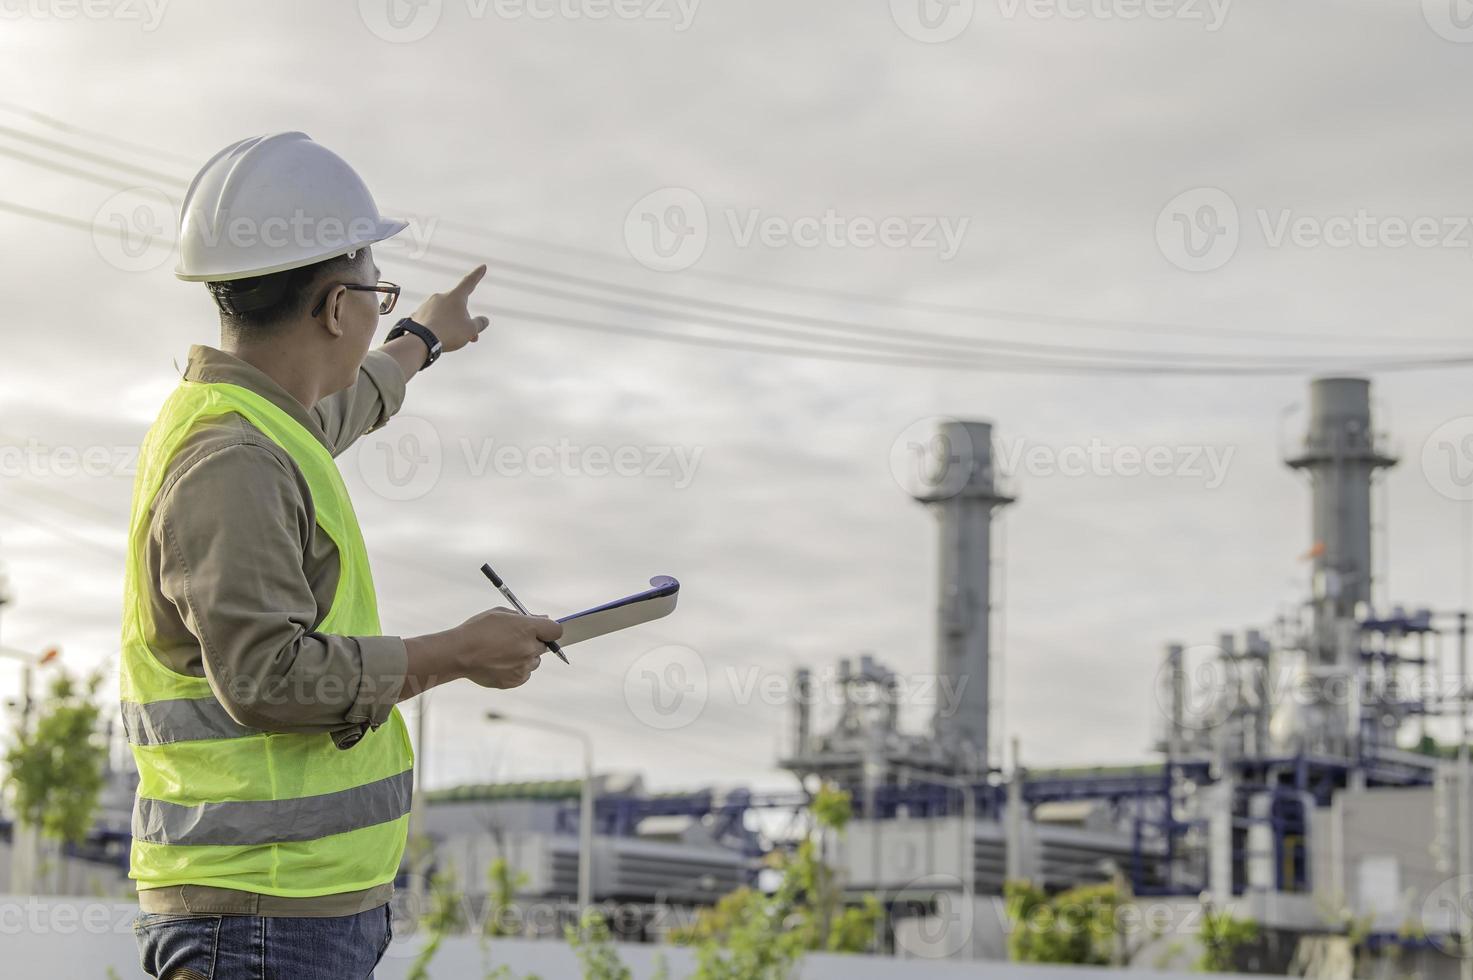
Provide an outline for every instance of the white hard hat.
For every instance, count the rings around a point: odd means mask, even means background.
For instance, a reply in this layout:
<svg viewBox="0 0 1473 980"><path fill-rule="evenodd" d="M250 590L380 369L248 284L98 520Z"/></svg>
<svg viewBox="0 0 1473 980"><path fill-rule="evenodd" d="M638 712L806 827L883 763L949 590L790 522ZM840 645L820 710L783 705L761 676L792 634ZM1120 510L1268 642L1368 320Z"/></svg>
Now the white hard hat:
<svg viewBox="0 0 1473 980"><path fill-rule="evenodd" d="M365 183L343 159L298 131L248 138L225 148L205 164L190 185L182 206L176 276L186 281L229 281L299 268L342 255L386 239L405 229L407 222L382 218Z"/></svg>

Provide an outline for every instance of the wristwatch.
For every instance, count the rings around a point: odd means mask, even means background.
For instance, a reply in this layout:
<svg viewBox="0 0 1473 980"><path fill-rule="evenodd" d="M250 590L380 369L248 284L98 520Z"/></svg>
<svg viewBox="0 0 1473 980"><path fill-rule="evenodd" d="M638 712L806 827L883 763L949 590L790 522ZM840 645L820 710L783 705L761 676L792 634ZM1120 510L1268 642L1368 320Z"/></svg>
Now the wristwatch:
<svg viewBox="0 0 1473 980"><path fill-rule="evenodd" d="M436 362L443 350L440 340L428 328L409 317L405 317L396 323L387 336L386 340L390 341L407 334L411 334L417 337L426 345L428 352L426 359L420 370L424 369Z"/></svg>

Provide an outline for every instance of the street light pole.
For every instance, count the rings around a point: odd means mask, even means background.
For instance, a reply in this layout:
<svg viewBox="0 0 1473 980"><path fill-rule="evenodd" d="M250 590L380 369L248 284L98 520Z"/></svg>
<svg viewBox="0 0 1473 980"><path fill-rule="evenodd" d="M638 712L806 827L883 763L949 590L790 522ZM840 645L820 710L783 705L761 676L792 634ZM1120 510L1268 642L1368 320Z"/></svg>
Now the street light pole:
<svg viewBox="0 0 1473 980"><path fill-rule="evenodd" d="M974 932L976 879L975 860L975 829L976 825L974 787L967 779L934 773L903 765L896 765L894 770L920 783L931 783L958 789L962 797L963 821L960 838L963 865L962 888L965 911L963 924L967 931L966 943L967 959L975 958Z"/></svg>
<svg viewBox="0 0 1473 980"><path fill-rule="evenodd" d="M593 771L593 746L591 738L584 731L552 723L519 717L510 717L495 710L486 713L487 721L512 723L578 739L581 745L583 774L580 795L578 885L578 917L581 929L582 918L592 903L594 796Z"/></svg>
<svg viewBox="0 0 1473 980"><path fill-rule="evenodd" d="M1470 809L1468 636L1468 614L1466 610L1458 614L1459 725L1458 766L1458 826L1457 830L1459 887L1460 891L1467 888L1473 871L1473 814ZM1461 949L1460 972L1461 980L1473 980L1473 951L1469 947L1473 921L1470 917L1466 902L1460 901L1458 907L1460 914Z"/></svg>

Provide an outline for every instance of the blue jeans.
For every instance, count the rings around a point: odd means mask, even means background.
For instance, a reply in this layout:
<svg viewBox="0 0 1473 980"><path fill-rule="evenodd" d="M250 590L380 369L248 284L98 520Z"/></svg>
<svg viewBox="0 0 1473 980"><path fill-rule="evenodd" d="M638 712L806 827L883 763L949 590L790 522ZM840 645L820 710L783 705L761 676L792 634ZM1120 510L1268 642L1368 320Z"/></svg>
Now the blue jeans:
<svg viewBox="0 0 1473 980"><path fill-rule="evenodd" d="M134 923L144 971L152 977L170 980L176 975L189 980L371 980L376 965L392 940L389 904L375 909L342 917L278 917L274 916L142 914Z"/></svg>

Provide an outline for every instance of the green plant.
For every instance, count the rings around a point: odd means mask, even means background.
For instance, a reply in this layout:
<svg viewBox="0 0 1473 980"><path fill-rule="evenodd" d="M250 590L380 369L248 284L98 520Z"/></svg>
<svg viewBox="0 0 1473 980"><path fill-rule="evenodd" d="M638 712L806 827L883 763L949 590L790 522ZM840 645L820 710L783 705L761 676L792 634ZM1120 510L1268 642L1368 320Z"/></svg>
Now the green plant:
<svg viewBox="0 0 1473 980"><path fill-rule="evenodd" d="M773 895L742 887L722 897L712 909L700 911L692 925L671 932L672 941L695 948L698 968L695 980L781 980L789 976L805 951L858 952L871 948L883 910L874 896L866 896L859 906L845 906L838 874L823 860L822 844L826 834L841 834L853 814L848 793L826 786L816 795L811 807L816 827L789 856L774 851L768 865L783 874Z"/></svg>
<svg viewBox="0 0 1473 980"><path fill-rule="evenodd" d="M428 939L411 965L407 975L408 980L429 980L428 967L448 934L464 927L465 923L462 908L461 894L456 886L455 876L450 872L438 872L431 877L429 890L430 908L421 918L419 926L427 931Z"/></svg>
<svg viewBox="0 0 1473 980"><path fill-rule="evenodd" d="M80 842L91 828L103 782L103 771L107 749L97 733L100 710L96 696L103 677L99 671L82 681L63 673L54 681L29 732L16 731L13 744L3 757L9 773L4 783L11 794L17 819L24 825L39 828L42 835L61 842Z"/></svg>
<svg viewBox="0 0 1473 980"><path fill-rule="evenodd" d="M1205 972L1231 972L1235 970L1237 953L1244 946L1256 940L1259 933L1257 924L1252 921L1235 918L1226 910L1216 910L1209 904L1204 904L1204 912L1199 937L1203 952L1195 964L1196 969Z"/></svg>
<svg viewBox="0 0 1473 980"><path fill-rule="evenodd" d="M613 945L610 932L602 915L595 909L588 909L581 919L581 931L571 925L565 926L565 937L575 952L582 967L582 980L632 980L632 973L621 961Z"/></svg>
<svg viewBox="0 0 1473 980"><path fill-rule="evenodd" d="M1080 886L1050 897L1043 889L1027 881L1009 881L1004 885L1005 906L1013 927L1008 941L1011 960L1018 962L1087 965L1112 965L1120 959L1117 934L1118 910L1122 902L1121 888L1115 883Z"/></svg>
<svg viewBox="0 0 1473 980"><path fill-rule="evenodd" d="M514 870L504 858L500 857L493 860L487 872L490 888L486 913L487 923L484 935L494 937L509 936L515 932L505 920L507 911L513 908L517 891L526 886L529 879L525 873Z"/></svg>

